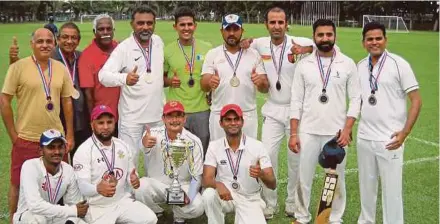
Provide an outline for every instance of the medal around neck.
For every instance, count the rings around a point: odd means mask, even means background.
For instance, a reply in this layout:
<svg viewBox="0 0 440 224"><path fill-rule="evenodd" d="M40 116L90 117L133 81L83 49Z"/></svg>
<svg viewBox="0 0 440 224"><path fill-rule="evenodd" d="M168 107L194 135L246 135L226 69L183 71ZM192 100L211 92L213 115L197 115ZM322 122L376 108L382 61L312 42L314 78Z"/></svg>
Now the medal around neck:
<svg viewBox="0 0 440 224"><path fill-rule="evenodd" d="M152 73L146 73L145 75L144 73L144 78L146 83L150 84L153 83L153 78L151 74Z"/></svg>
<svg viewBox="0 0 440 224"><path fill-rule="evenodd" d="M54 105L51 100L48 100L48 101L46 105L46 109L50 112L52 112L54 109Z"/></svg>
<svg viewBox="0 0 440 224"><path fill-rule="evenodd" d="M233 190L237 191L241 188L240 187L239 183L235 180L233 182L232 180L231 186Z"/></svg>
<svg viewBox="0 0 440 224"><path fill-rule="evenodd" d="M80 97L80 93L76 88L75 90L75 86L72 94L72 98L75 99L79 99Z"/></svg>
<svg viewBox="0 0 440 224"><path fill-rule="evenodd" d="M374 94L371 94L368 99L369 104L373 106L375 106L377 104L377 100Z"/></svg>
<svg viewBox="0 0 440 224"><path fill-rule="evenodd" d="M323 105L324 104L328 103L329 99L326 93L324 91L319 97L319 103L320 101Z"/></svg>
<svg viewBox="0 0 440 224"><path fill-rule="evenodd" d="M175 140L166 139L162 142L165 146L171 165L172 174L170 174L170 178L174 178L169 188L166 189L167 195L167 204L172 205L181 205L185 204L185 195L182 189L178 179L179 174L179 170L189 155L190 151L190 143L182 138L180 134L178 134Z"/></svg>
<svg viewBox="0 0 440 224"><path fill-rule="evenodd" d="M191 74L189 81L188 80L188 85L189 87L193 87L195 83L194 79L193 79Z"/></svg>
<svg viewBox="0 0 440 224"><path fill-rule="evenodd" d="M281 84L279 80L276 82L276 88L279 92L281 89Z"/></svg>
<svg viewBox="0 0 440 224"><path fill-rule="evenodd" d="M238 87L240 85L240 81L238 77L235 75L231 78L230 83L230 85L233 87Z"/></svg>

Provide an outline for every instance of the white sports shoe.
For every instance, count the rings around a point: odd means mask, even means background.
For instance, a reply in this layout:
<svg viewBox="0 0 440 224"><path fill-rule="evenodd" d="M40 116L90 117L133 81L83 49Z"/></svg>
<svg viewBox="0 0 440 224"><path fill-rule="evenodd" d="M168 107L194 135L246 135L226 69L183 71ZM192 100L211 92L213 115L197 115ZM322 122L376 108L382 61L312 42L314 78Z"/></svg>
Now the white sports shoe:
<svg viewBox="0 0 440 224"><path fill-rule="evenodd" d="M288 217L294 217L294 204L292 203L286 203L285 208L285 215Z"/></svg>

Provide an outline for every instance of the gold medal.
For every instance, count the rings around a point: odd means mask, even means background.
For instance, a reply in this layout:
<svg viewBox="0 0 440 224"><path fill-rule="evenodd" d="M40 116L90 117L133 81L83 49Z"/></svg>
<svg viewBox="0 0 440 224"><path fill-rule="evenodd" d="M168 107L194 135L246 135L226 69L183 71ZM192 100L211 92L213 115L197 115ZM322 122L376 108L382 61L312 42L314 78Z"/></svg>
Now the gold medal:
<svg viewBox="0 0 440 224"><path fill-rule="evenodd" d="M146 83L150 84L153 83L153 78L151 74L152 73L148 73L144 75L144 80L145 78Z"/></svg>
<svg viewBox="0 0 440 224"><path fill-rule="evenodd" d="M230 84L232 87L238 87L240 85L240 81L237 76L234 75L232 79L231 77Z"/></svg>

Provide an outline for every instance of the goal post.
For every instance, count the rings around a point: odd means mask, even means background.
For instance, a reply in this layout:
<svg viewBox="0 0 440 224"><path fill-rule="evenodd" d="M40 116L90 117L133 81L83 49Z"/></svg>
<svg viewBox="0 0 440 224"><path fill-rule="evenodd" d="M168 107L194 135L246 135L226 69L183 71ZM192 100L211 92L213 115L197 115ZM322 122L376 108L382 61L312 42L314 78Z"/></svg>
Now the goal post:
<svg viewBox="0 0 440 224"><path fill-rule="evenodd" d="M409 31L403 18L399 16L391 16L371 15L363 15L363 20L362 27L364 27L367 23L375 21L380 23L384 25L387 30L388 31L393 32L404 33L408 33Z"/></svg>
<svg viewBox="0 0 440 224"><path fill-rule="evenodd" d="M99 15L91 15L83 14L85 15L81 15L80 19L80 23L82 24L86 22L91 22Z"/></svg>

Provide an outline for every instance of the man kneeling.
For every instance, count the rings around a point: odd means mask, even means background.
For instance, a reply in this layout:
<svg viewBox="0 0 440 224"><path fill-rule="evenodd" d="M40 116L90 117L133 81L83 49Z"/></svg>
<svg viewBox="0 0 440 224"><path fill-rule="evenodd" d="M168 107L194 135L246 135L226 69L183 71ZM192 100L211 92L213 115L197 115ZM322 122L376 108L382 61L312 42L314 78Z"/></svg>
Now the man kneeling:
<svg viewBox="0 0 440 224"><path fill-rule="evenodd" d="M199 138L184 128L186 117L183 105L177 101L170 101L164 106L163 117L164 126L150 129L148 127L142 139L142 146L144 149L146 163L145 167L148 172L148 177L141 178L141 187L135 191L136 199L141 201L148 205L153 211L159 214L163 212L163 209L155 203L167 203L167 198L172 199L167 192L171 190L170 185L175 177L173 171L178 170L178 179L182 189L182 205L178 206L176 202L172 203L168 200L168 204L173 204L174 219L174 223L184 223L186 219L191 219L203 215L203 205L202 198L199 192L203 165L203 148ZM172 159L178 154L172 151L180 144L185 151L184 156L180 155L185 160L180 167L176 167Z"/></svg>
<svg viewBox="0 0 440 224"><path fill-rule="evenodd" d="M84 217L88 209L88 204L83 200L77 184L73 168L68 164L62 161L66 148L67 141L59 131L51 129L42 133L40 140L40 149L43 157L28 160L24 162L21 171L20 182L21 180L18 209L13 218L13 224L44 224L48 223L55 224L76 223L79 217ZM63 197L64 206L61 206L56 203Z"/></svg>
<svg viewBox="0 0 440 224"><path fill-rule="evenodd" d="M221 224L225 222L224 217L224 212L231 212L235 210L235 223L246 224L261 224L266 223L263 210L266 206L260 195L261 189L261 182L273 191L276 187L276 182L269 156L263 146L262 142L247 136L242 133L243 122L244 123L242 110L238 105L232 104L228 104L223 107L220 113L220 126L224 129L226 136L217 140L210 142L207 152L203 174L203 185L206 189L203 193L206 214L208 218L208 223L213 224Z"/></svg>

